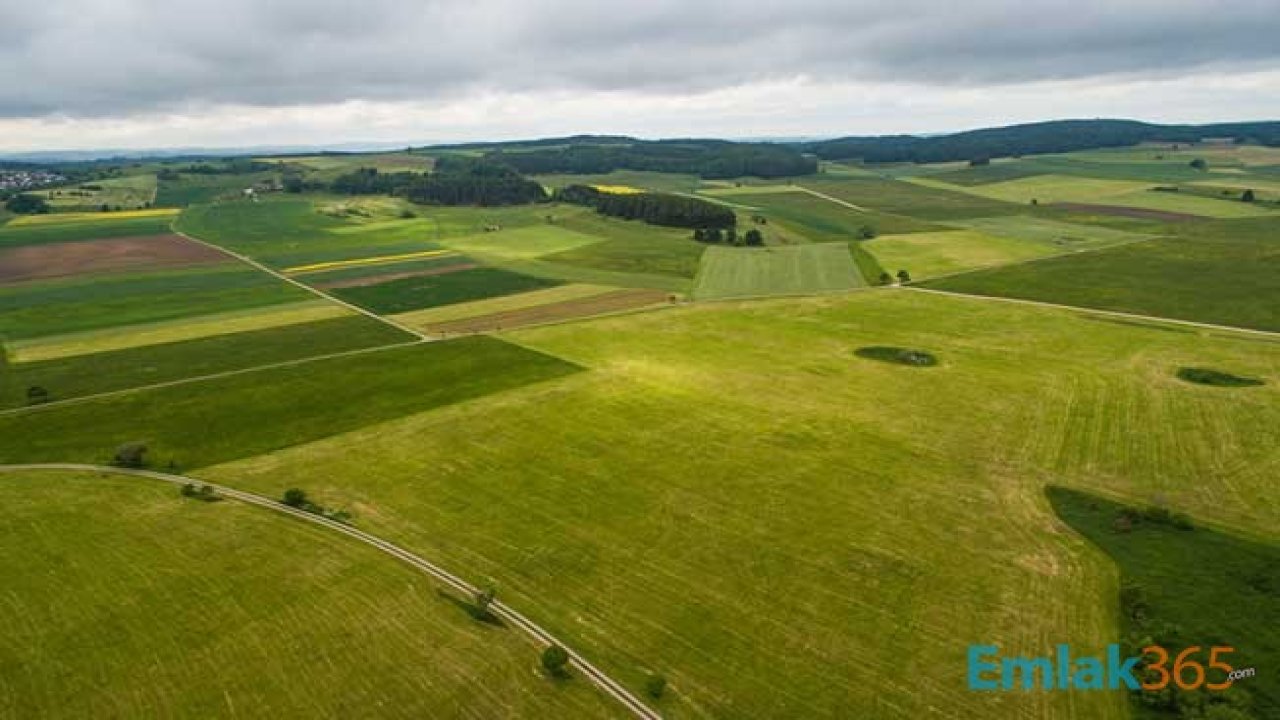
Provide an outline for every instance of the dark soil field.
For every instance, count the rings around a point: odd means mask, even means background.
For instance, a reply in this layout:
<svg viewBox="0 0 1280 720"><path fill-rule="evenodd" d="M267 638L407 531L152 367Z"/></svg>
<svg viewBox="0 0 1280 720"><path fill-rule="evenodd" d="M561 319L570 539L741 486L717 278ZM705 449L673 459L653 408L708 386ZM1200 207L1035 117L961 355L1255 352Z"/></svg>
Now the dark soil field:
<svg viewBox="0 0 1280 720"><path fill-rule="evenodd" d="M108 239L25 246L0 250L0 282L10 282L78 276L83 274L180 266L229 260L227 256L215 249L196 243L177 235L158 235L154 236L112 238Z"/></svg>

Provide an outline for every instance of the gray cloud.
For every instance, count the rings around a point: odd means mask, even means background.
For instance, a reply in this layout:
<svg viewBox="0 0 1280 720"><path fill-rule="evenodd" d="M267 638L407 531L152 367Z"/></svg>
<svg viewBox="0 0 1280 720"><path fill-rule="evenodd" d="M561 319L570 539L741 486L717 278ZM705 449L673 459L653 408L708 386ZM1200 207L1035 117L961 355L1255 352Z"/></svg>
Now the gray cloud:
<svg viewBox="0 0 1280 720"><path fill-rule="evenodd" d="M801 77L817 80L981 86L1114 75L1169 77L1206 68L1270 68L1280 55L1280 5L1274 0L1162 2L971 0L965 2L800 0L765 2L653 0L626 4L566 0L524 1L300 0L193 2L189 0L67 0L0 6L0 117L117 117L221 105L275 106L325 104L348 100L445 101L479 91L522 92L561 90L691 93L722 86Z"/></svg>

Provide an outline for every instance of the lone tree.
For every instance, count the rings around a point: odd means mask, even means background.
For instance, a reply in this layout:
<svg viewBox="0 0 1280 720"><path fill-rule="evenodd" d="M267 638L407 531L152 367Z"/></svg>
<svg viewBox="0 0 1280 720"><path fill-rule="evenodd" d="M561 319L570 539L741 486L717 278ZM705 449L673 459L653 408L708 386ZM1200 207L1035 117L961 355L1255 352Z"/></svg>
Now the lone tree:
<svg viewBox="0 0 1280 720"><path fill-rule="evenodd" d="M898 271L896 277L900 283L907 283L911 281L911 277L907 270L902 269Z"/></svg>
<svg viewBox="0 0 1280 720"><path fill-rule="evenodd" d="M1189 166L1197 170L1203 171L1207 169L1208 165L1206 161L1202 158L1195 158L1189 162Z"/></svg>
<svg viewBox="0 0 1280 720"><path fill-rule="evenodd" d="M893 277L887 272L882 272L879 277L880 284L885 285L890 285L893 281Z"/></svg>
<svg viewBox="0 0 1280 720"><path fill-rule="evenodd" d="M27 401L29 405L41 404L49 401L50 394L47 389L41 386L30 386L26 393Z"/></svg>
<svg viewBox="0 0 1280 720"><path fill-rule="evenodd" d="M281 502L285 505L296 508L303 508L310 503L304 490L297 488L289 488L284 493Z"/></svg>
<svg viewBox="0 0 1280 720"><path fill-rule="evenodd" d="M141 442L129 442L119 446L116 451L113 460L114 464L121 467L132 468L142 468L145 464L145 456L147 452L147 446Z"/></svg>
<svg viewBox="0 0 1280 720"><path fill-rule="evenodd" d="M862 225L857 232L857 237L862 240L866 240L873 239L877 236L877 232L875 228L869 225Z"/></svg>
<svg viewBox="0 0 1280 720"><path fill-rule="evenodd" d="M752 228L747 230L743 237L746 246L760 246L764 245L762 233L757 228Z"/></svg>
<svg viewBox="0 0 1280 720"><path fill-rule="evenodd" d="M479 589L474 593L473 600L476 616L482 619L490 616L490 611L489 609L495 598L496 590L491 586L487 586Z"/></svg>
<svg viewBox="0 0 1280 720"><path fill-rule="evenodd" d="M567 674L566 668L569 658L567 651L562 647L558 645L551 645L544 650L541 656L541 662L544 669L553 676L558 677L565 677Z"/></svg>
<svg viewBox="0 0 1280 720"><path fill-rule="evenodd" d="M1242 194L1241 199L1243 202L1250 203L1255 202L1255 195L1254 190L1250 189L1246 189Z"/></svg>

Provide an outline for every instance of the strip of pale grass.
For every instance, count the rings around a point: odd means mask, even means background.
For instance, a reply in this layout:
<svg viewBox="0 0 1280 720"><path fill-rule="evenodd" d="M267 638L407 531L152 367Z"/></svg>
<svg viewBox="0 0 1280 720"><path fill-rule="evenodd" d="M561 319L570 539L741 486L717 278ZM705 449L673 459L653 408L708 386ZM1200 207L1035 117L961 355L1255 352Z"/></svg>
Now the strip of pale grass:
<svg viewBox="0 0 1280 720"><path fill-rule="evenodd" d="M212 314L175 320L52 336L11 344L11 361L19 363L33 362L144 346L304 323L352 314L340 305L323 300L317 300Z"/></svg>
<svg viewBox="0 0 1280 720"><path fill-rule="evenodd" d="M349 260L331 261L291 267L283 269L286 274L301 274L350 267L371 265L442 256L452 254L449 250L428 250L424 251L362 258Z"/></svg>
<svg viewBox="0 0 1280 720"><path fill-rule="evenodd" d="M154 208L103 213L99 212L78 212L54 213L39 215L28 215L15 218L7 224L15 227L24 226L42 226L81 222L99 222L117 220L175 216L181 211L177 209L165 208Z"/></svg>

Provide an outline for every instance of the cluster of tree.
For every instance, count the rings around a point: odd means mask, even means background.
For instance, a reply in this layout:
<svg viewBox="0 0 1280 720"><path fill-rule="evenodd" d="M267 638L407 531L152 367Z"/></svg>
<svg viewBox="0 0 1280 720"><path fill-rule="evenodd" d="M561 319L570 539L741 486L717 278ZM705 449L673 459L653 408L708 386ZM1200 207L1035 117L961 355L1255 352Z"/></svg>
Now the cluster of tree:
<svg viewBox="0 0 1280 720"><path fill-rule="evenodd" d="M19 214L44 214L50 212L50 207L44 198L35 195L27 194L18 194L9 198L5 203L5 208L11 212Z"/></svg>
<svg viewBox="0 0 1280 720"><path fill-rule="evenodd" d="M765 178L807 175L817 172L817 159L803 155L795 147L768 143L741 143L717 140L612 141L607 143L578 143L561 146L510 151L503 148L490 151L486 157L503 162L526 174L562 173L581 174L600 174L622 169L631 170L694 174L707 179L752 176Z"/></svg>
<svg viewBox="0 0 1280 720"><path fill-rule="evenodd" d="M763 235L758 229L754 228L749 229L740 236L734 227L723 230L717 228L696 228L693 233L693 239L699 242L717 244L723 242L731 245L755 247L763 246Z"/></svg>
<svg viewBox="0 0 1280 720"><path fill-rule="evenodd" d="M412 184L416 179L420 178L421 174L409 172L381 173L375 168L361 168L338 176L330 184L328 189L337 193L354 195L395 194ZM289 178L296 178L296 181L290 180L286 190L296 183L300 188L305 184L301 175L292 173L285 176Z"/></svg>
<svg viewBox="0 0 1280 720"><path fill-rule="evenodd" d="M352 518L352 514L345 510L327 508L312 501L302 489L296 488L290 488L284 493L280 502L285 505L291 507L324 517L328 519L343 523L349 523Z"/></svg>
<svg viewBox="0 0 1280 720"><path fill-rule="evenodd" d="M425 204L495 206L512 205L546 201L547 195L542 185L525 177L508 165L490 160L458 157L445 157L438 160L432 173L424 175L416 174L403 189L402 194L412 201Z"/></svg>
<svg viewBox="0 0 1280 720"><path fill-rule="evenodd" d="M338 176L326 187L330 191L343 194L385 194L402 196L421 204L497 206L541 202L547 199L546 192L539 183L529 180L513 169L503 164L481 159L456 157L441 158L432 173L400 172L384 174L373 168L361 168ZM301 176L287 173L283 179L285 192L300 192L313 186Z"/></svg>
<svg viewBox="0 0 1280 720"><path fill-rule="evenodd" d="M235 174L249 174L270 171L278 168L275 164L246 158L233 158L217 163L204 162L191 164L181 168L180 173L206 175Z"/></svg>
<svg viewBox="0 0 1280 720"><path fill-rule="evenodd" d="M148 448L144 442L129 442L118 446L112 460L112 464L121 467L135 469L145 467Z"/></svg>
<svg viewBox="0 0 1280 720"><path fill-rule="evenodd" d="M181 496L206 502L217 502L223 499L218 495L213 487L207 484L202 484L198 486L194 483L185 483L180 492Z"/></svg>
<svg viewBox="0 0 1280 720"><path fill-rule="evenodd" d="M721 231L734 228L736 224L736 216L732 210L724 206L696 198L670 194L645 192L623 194L607 193L585 185L571 185L557 191L554 195L554 200L596 208L600 214L627 219L641 220L649 224L674 227Z"/></svg>
<svg viewBox="0 0 1280 720"><path fill-rule="evenodd" d="M906 162L923 163L968 160L981 162L991 158L1131 146L1146 142L1192 143L1209 138L1234 137L1237 141L1280 146L1280 122L1234 123L1207 125L1161 125L1124 120L1063 120L975 130L940 136L920 136L904 135L843 138L795 145L796 149L830 160L860 159L866 162Z"/></svg>

